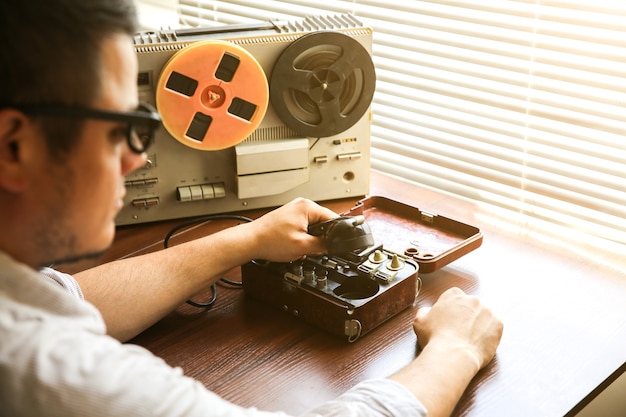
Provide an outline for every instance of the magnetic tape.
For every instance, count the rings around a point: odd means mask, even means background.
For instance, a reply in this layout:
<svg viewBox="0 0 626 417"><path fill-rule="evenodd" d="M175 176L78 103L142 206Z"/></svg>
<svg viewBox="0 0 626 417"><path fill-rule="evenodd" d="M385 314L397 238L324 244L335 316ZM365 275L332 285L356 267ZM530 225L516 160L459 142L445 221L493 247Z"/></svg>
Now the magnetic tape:
<svg viewBox="0 0 626 417"><path fill-rule="evenodd" d="M370 106L376 79L371 53L372 31L350 15L305 18L297 21L275 21L262 24L141 32L134 37L139 66L138 86L139 100L155 105L163 120L163 127L158 130L145 167L127 176L125 206L116 219L117 225L123 225L281 205L296 197L306 197L317 201L366 195L369 191Z"/></svg>

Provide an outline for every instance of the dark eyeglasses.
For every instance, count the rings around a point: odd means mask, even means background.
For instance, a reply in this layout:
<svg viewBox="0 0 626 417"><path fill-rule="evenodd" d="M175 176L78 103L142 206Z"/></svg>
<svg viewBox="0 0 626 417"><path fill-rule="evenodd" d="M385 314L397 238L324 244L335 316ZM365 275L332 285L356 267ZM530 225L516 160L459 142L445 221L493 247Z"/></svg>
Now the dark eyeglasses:
<svg viewBox="0 0 626 417"><path fill-rule="evenodd" d="M29 104L9 106L4 106L14 108L30 115L55 116L77 118L86 118L126 123L128 124L127 137L127 141L131 150L137 153L143 153L149 148L154 139L154 134L156 130L160 125L161 119L158 113L154 107L146 103L140 103L135 111L131 111L121 112L63 105L47 104Z"/></svg>

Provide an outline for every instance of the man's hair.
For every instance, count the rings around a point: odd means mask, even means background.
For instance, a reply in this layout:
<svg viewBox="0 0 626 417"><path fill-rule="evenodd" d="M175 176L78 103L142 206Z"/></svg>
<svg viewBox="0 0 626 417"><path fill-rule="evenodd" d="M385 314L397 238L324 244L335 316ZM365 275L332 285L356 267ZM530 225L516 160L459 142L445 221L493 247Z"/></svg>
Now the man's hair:
<svg viewBox="0 0 626 417"><path fill-rule="evenodd" d="M103 40L120 33L131 36L137 31L137 17L133 0L0 0L0 39L4 40L0 52L0 104L8 106L22 104L60 104L80 106L89 106L102 94L100 53ZM48 148L54 154L66 153L74 147L82 126L81 121L52 117L41 117L42 129L48 140Z"/></svg>

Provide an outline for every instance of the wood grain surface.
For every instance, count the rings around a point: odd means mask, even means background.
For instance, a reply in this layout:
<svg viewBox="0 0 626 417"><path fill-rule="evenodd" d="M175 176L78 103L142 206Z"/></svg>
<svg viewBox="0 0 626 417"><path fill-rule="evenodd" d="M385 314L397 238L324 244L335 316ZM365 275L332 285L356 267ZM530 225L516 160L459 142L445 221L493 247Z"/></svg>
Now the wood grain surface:
<svg viewBox="0 0 626 417"><path fill-rule="evenodd" d="M505 331L495 359L473 381L455 410L454 416L502 417L527 416L540 417L572 416L626 369L626 275L614 265L626 265L626 255L616 258L612 265L502 226L502 221L491 221L492 212L476 204L372 171L370 194L388 197L480 228L484 238L482 246L436 272L421 275L422 288L415 304L352 344L317 329L277 309L246 297L241 289L219 284L216 306L207 311L185 305L131 341L149 349L173 366L180 366L188 375L200 380L211 390L237 404L298 414L338 395L363 379L385 377L407 364L419 351L411 323L417 307L432 305L443 291L454 285L479 297L504 320ZM179 220L119 228L113 247L100 259L58 267L70 273L113 259L161 249L164 236ZM234 224L225 221L202 224L173 239L171 243L197 237ZM337 212L349 210L358 199L348 199L324 204ZM226 276L233 280L240 280L240 271L237 267ZM255 218L264 212L258 210L244 214ZM209 292L197 296L198 300L209 299Z"/></svg>

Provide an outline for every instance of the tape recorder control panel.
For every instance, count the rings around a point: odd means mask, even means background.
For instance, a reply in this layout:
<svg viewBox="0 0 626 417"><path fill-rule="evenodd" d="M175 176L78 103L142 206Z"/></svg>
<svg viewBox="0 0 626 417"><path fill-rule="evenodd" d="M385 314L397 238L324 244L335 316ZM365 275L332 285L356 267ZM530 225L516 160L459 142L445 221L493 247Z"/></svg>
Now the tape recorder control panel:
<svg viewBox="0 0 626 417"><path fill-rule="evenodd" d="M366 195L369 191L370 147L370 106L374 91L376 78L371 55L372 31L349 14L326 17L312 17L296 21L278 21L261 24L142 32L134 36L139 65L138 85L139 100L155 105L164 123L157 132L145 166L126 177L127 193L124 206L116 220L117 225L123 225L281 205L296 197L306 197L317 201Z"/></svg>
<svg viewBox="0 0 626 417"><path fill-rule="evenodd" d="M243 288L248 295L265 303L272 305L336 336L345 337L349 342L353 342L413 304L419 290L418 264L413 260L392 251L376 241L363 215L355 216L344 216L309 227L309 233L324 237L328 248L328 254L320 256L307 256L304 260L287 263L278 263L255 261L242 265Z"/></svg>

